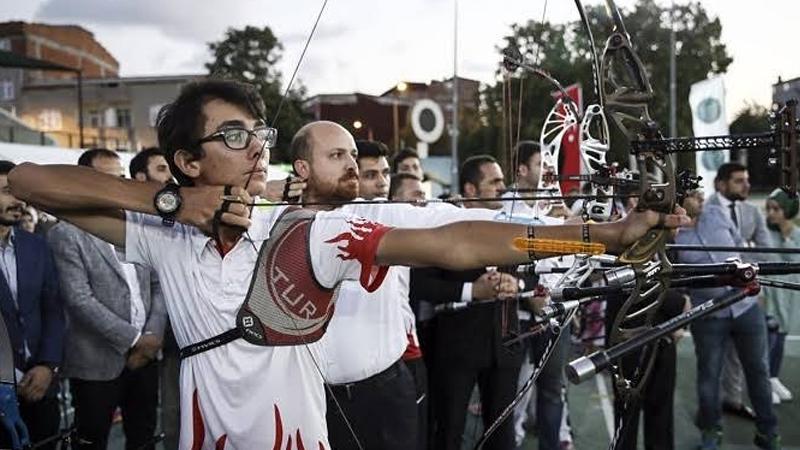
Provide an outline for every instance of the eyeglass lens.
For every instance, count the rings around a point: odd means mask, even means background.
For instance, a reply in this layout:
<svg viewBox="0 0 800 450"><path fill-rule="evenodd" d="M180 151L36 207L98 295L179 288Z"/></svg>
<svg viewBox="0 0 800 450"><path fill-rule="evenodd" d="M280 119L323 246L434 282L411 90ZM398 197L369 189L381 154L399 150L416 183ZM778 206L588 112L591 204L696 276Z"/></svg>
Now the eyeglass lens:
<svg viewBox="0 0 800 450"><path fill-rule="evenodd" d="M224 132L223 137L226 145L232 149L239 150L246 148L250 143L251 136L255 136L258 141L262 143L266 142L269 147L274 143L274 133L272 129L264 127L253 130L252 132L244 129L231 129Z"/></svg>

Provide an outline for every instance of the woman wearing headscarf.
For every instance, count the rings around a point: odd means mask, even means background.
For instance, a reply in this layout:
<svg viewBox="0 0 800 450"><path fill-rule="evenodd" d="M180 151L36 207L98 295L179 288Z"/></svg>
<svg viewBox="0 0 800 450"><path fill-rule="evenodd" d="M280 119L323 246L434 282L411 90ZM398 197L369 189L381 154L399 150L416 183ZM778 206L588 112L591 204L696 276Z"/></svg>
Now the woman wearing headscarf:
<svg viewBox="0 0 800 450"><path fill-rule="evenodd" d="M800 330L797 324L800 319L800 291L777 288L764 288L765 306L770 330L769 337L769 365L771 386L774 400L787 401L792 399L792 394L778 378L784 353L784 345L787 334ZM779 247L800 249L800 229L795 225L794 220L800 209L800 199L790 197L782 189L777 189L769 195L766 204L766 218L773 242ZM774 257L782 261L800 262L800 254L779 254ZM781 276L782 280L796 283L800 282L800 273Z"/></svg>

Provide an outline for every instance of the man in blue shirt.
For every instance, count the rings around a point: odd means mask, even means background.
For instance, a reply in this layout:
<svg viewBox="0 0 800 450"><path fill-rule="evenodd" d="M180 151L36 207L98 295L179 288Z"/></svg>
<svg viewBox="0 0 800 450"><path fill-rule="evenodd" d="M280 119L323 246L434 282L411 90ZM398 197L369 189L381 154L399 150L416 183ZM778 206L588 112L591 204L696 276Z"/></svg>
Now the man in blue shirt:
<svg viewBox="0 0 800 450"><path fill-rule="evenodd" d="M21 417L29 429L31 441L35 443L57 434L59 430L60 416L57 397L58 387L58 374L62 359L65 323L62 301L59 295L58 280L52 254L44 238L25 231L17 227L22 216L25 205L11 194L8 186L7 175L15 166L11 161L0 161L0 311L6 324L14 354L14 360ZM8 448L7 436L0 429L0 447ZM56 442L41 448L55 448Z"/></svg>

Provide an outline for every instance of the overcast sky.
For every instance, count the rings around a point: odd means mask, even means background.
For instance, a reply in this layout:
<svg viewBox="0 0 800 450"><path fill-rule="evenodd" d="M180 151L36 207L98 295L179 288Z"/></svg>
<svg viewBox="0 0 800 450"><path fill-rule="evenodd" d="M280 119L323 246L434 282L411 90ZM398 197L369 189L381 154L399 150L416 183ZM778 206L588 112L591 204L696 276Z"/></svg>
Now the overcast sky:
<svg viewBox="0 0 800 450"><path fill-rule="evenodd" d="M316 0L5 0L0 3L0 21L19 20L82 25L94 33L96 37L120 62L122 76L203 73L203 63L209 60L206 43L221 38L226 28L250 25L271 27L285 47L282 69L288 79L323 0ZM298 74L309 94L353 92L379 94L401 80L422 82L449 77L453 71L453 30L454 0L330 0ZM728 94L728 114L729 118L749 100L768 106L771 98L771 86L780 75L785 79L800 77L800 59L793 37L800 15L800 0L769 0L755 3L729 0L701 0L710 15L720 17L723 27L722 38L734 60L725 77ZM542 17L544 0L459 0L459 74L486 82L492 80L497 62L496 46L512 24ZM574 4L571 0L548 0L546 20L561 22L578 19ZM634 0L617 0L622 8L633 5ZM583 0L588 4L600 3L596 0Z"/></svg>

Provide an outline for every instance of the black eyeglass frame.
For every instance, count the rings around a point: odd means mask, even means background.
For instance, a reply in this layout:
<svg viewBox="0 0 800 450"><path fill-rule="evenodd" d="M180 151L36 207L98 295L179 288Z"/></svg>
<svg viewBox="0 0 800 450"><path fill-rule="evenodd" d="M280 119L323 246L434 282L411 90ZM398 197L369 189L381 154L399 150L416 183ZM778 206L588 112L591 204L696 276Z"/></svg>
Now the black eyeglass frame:
<svg viewBox="0 0 800 450"><path fill-rule="evenodd" d="M222 140L226 147L231 150L237 151L247 149L249 146L253 137L257 138L256 133L260 131L266 131L265 139L263 140L266 148L274 148L277 142L277 129L272 127L264 126L249 130L239 127L229 128L217 131L207 136L202 138L197 141L198 146L204 143L213 141ZM225 137L225 134L232 131L243 131L247 133L247 138L244 144L241 148L237 148L230 145Z"/></svg>

